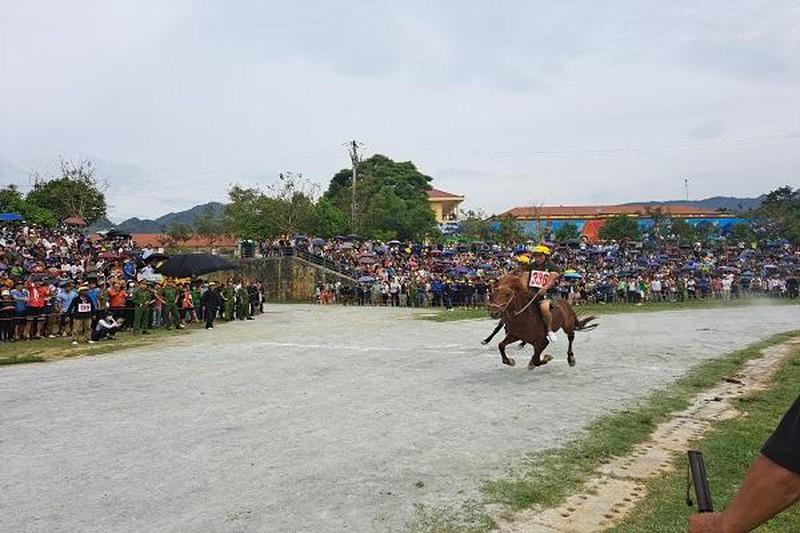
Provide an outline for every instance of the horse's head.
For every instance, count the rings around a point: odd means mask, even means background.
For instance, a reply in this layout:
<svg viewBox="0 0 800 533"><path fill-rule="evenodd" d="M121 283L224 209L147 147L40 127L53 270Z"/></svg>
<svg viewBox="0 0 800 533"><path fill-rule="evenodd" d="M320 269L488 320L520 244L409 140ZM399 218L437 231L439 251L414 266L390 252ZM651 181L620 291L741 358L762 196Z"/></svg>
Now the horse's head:
<svg viewBox="0 0 800 533"><path fill-rule="evenodd" d="M487 306L491 317L494 319L500 318L508 308L514 299L515 295L515 291L510 287L506 285L499 285L493 292L490 302Z"/></svg>

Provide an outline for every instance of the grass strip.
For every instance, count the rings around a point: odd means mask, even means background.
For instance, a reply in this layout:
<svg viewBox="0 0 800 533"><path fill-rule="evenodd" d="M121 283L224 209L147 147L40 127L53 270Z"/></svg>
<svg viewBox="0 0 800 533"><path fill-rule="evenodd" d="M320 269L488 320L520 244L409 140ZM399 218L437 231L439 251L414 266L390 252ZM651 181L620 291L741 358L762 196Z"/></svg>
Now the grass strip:
<svg viewBox="0 0 800 533"><path fill-rule="evenodd" d="M669 302L634 304L617 303L607 304L591 304L576 306L575 310L581 314L586 315L672 311L706 309L735 308L763 305L800 305L800 300L768 299L753 298L727 301L719 300L692 300L681 303L677 302ZM427 309L428 313L420 314L417 319L437 322L446 322L488 318L488 313L484 308L474 309L462 309L458 308L451 311L444 309Z"/></svg>
<svg viewBox="0 0 800 533"><path fill-rule="evenodd" d="M704 455L715 509L721 510L725 508L737 490L748 467L789 406L794 402L800 390L800 348L794 351L775 375L771 388L740 399L737 406L745 415L741 417L716 423L698 445ZM694 511L686 505L686 456L681 456L675 459L676 470L667 476L653 480L648 485L647 497L638 503L623 523L612 530L616 533L662 532L685 531L687 517ZM800 505L794 508L776 517L758 530L765 532L800 532Z"/></svg>
<svg viewBox="0 0 800 533"><path fill-rule="evenodd" d="M170 338L189 334L194 331L203 329L204 324L200 323L189 324L185 329L169 330L163 328L150 330L150 335L134 334L129 331L119 332L114 340L105 340L90 344L71 345L71 337L44 338L31 341L19 341L11 343L0 343L0 366L5 365L35 362L43 362L66 358L89 355L94 356L106 354L132 348L147 346L162 342Z"/></svg>
<svg viewBox="0 0 800 533"><path fill-rule="evenodd" d="M549 507L557 505L581 487L592 475L604 460L627 454L637 444L646 440L658 424L667 419L672 412L685 409L696 394L717 384L722 379L739 371L748 360L760 356L763 349L800 335L799 330L774 335L762 341L712 360L701 362L672 384L619 412L600 417L592 421L578 438L561 447L531 454L510 470L507 477L486 482L482 488L484 496L483 507L499 504L506 511L516 511L534 506ZM492 523L487 512L478 513L471 508L469 518L458 514L458 508L434 509L419 506L415 518L410 524L410 530L419 533L485 532L492 529L488 524ZM416 527L421 524L433 524L438 527ZM452 516L459 516L457 522Z"/></svg>

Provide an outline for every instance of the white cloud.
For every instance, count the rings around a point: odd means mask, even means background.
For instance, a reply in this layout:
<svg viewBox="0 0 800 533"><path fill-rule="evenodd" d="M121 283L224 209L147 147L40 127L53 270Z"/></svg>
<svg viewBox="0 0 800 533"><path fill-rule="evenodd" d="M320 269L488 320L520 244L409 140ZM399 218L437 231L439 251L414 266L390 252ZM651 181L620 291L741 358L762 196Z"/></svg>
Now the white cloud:
<svg viewBox="0 0 800 533"><path fill-rule="evenodd" d="M89 154L106 162L113 216L153 216L224 196L228 182L273 178L281 170L300 171L323 184L348 161L341 143L354 137L366 143L367 150L414 162L442 188L465 194L469 204L493 212L524 202L565 203L611 202L682 196L683 175L693 175L696 196L720 194L756 195L771 187L799 181L800 138L785 136L800 131L800 8L796 2L618 2L610 5L591 2L305 2L43 2L0 2L0 154L21 168L43 165L63 154ZM140 168L139 175L124 171L122 163Z"/></svg>

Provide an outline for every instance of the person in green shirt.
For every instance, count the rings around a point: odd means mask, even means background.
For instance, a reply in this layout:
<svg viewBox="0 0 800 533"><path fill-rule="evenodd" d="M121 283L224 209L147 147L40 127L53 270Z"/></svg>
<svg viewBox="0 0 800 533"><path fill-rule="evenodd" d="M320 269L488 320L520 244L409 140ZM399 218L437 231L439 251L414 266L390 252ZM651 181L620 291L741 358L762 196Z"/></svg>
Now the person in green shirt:
<svg viewBox="0 0 800 533"><path fill-rule="evenodd" d="M132 297L134 305L134 323L133 325L134 333L141 333L145 334L149 333L149 324L150 318L149 307L153 300L152 292L143 279L134 291Z"/></svg>
<svg viewBox="0 0 800 533"><path fill-rule="evenodd" d="M160 291L160 296L163 301L163 319L168 329L179 328L179 319L176 301L177 297L177 292L173 280L167 280L165 284Z"/></svg>
<svg viewBox="0 0 800 533"><path fill-rule="evenodd" d="M246 285L243 282L237 290L239 305L238 312L238 316L239 320L244 320L250 318L249 315L249 296Z"/></svg>
<svg viewBox="0 0 800 533"><path fill-rule="evenodd" d="M234 318L235 290L231 280L228 280L225 285L222 291L223 302L223 316L226 321L232 321Z"/></svg>

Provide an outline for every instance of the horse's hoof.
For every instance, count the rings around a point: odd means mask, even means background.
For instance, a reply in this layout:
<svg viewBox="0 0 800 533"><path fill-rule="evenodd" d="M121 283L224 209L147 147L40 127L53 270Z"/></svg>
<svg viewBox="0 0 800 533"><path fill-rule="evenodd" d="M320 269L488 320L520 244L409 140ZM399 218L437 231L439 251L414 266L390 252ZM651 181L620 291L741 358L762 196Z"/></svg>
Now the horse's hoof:
<svg viewBox="0 0 800 533"><path fill-rule="evenodd" d="M546 354L541 357L541 364L543 365L553 360L553 358L551 355L547 354Z"/></svg>
<svg viewBox="0 0 800 533"><path fill-rule="evenodd" d="M514 359L513 358L509 358L507 359L503 359L502 362L503 364L514 367L516 363Z"/></svg>
<svg viewBox="0 0 800 533"><path fill-rule="evenodd" d="M568 357L568 364L570 367L574 367L576 365L576 361L574 357Z"/></svg>

